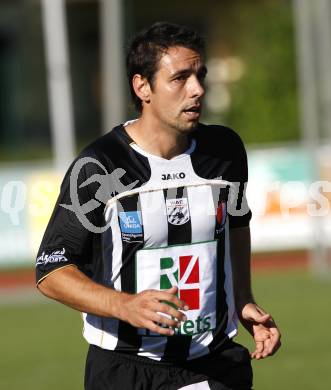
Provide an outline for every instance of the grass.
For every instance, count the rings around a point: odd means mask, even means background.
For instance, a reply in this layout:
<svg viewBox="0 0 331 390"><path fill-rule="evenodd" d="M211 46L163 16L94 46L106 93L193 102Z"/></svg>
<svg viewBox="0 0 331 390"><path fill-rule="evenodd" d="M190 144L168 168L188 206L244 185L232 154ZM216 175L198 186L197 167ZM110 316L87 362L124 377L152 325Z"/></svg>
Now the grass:
<svg viewBox="0 0 331 390"><path fill-rule="evenodd" d="M331 319L331 279L319 279L307 273L295 273L259 274L254 279L254 289L257 300L261 306L270 311L282 332L282 347L277 354L270 358L253 362L254 376L254 389L259 390L275 390L281 389L322 390L331 388L331 339L329 331ZM251 338L243 329L237 340L253 349Z"/></svg>
<svg viewBox="0 0 331 390"><path fill-rule="evenodd" d="M270 311L281 328L283 345L280 351L271 358L253 362L255 378L255 390L291 390L295 389L306 390L322 390L331 388L331 339L329 329L331 321L331 280L320 280L304 272L257 274L253 280L255 295L260 305ZM83 374L87 345L81 336L81 319L78 313L59 304L41 301L31 304L0 305L0 314L1 353L0 362L0 388L6 390L51 390L55 389L68 390L83 389ZM244 343L252 350L252 343L249 335L242 329L236 341Z"/></svg>
<svg viewBox="0 0 331 390"><path fill-rule="evenodd" d="M59 304L35 303L31 305L0 306L0 313L1 320L0 331L2 336L0 366L0 389L7 390L50 390L55 389L68 390L83 389L83 374L87 345L81 337L81 321L80 314Z"/></svg>

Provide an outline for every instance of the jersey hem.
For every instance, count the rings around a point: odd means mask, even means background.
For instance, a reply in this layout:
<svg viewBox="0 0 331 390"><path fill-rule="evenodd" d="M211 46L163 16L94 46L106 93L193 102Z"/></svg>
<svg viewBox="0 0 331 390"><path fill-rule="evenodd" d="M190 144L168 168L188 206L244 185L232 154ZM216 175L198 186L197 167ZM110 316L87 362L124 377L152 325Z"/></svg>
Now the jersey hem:
<svg viewBox="0 0 331 390"><path fill-rule="evenodd" d="M59 270L64 268L74 266L72 267L78 268L77 265L73 264L68 264L57 268L45 275L36 282L36 286L37 288L40 283L40 282L47 278L48 276L58 271Z"/></svg>

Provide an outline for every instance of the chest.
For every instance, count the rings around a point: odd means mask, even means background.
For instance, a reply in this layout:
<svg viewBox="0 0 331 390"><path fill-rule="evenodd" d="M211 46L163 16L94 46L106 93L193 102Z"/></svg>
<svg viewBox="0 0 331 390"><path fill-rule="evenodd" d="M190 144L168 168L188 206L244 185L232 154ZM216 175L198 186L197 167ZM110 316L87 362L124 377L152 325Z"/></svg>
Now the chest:
<svg viewBox="0 0 331 390"><path fill-rule="evenodd" d="M206 241L217 239L221 233L227 219L227 206L229 187L230 183L217 177L217 167L222 170L222 165L211 161L207 163L201 160L201 167L198 160L191 159L191 155L187 154L171 160L147 157L145 164L148 168L149 173L144 181L140 181L134 189L120 194L107 203L105 215L106 221L125 246L137 245L142 248L149 248ZM144 165L136 165L130 169L130 180L133 181L144 176L141 172L134 172ZM209 169L213 170L213 178L209 178L211 173ZM206 176L201 170L205 166ZM196 167L200 166L200 172Z"/></svg>

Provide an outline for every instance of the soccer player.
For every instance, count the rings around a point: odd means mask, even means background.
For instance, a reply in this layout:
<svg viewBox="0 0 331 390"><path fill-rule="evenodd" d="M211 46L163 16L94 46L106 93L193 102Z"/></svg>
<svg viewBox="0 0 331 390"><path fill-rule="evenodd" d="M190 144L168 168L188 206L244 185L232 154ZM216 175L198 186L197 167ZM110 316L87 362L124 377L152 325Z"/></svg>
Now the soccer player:
<svg viewBox="0 0 331 390"><path fill-rule="evenodd" d="M85 370L85 390L132 389L218 389L249 390L252 385L251 358L261 359L273 354L280 347L280 333L271 316L256 304L251 290L250 273L250 239L249 224L251 213L246 203L247 161L245 149L239 136L231 129L217 125L205 125L199 122L205 90L203 85L206 72L203 39L191 28L160 21L142 31L132 40L127 53L127 73L133 99L139 114L138 119L121 124L86 148L73 163L63 181L60 195L43 239L37 259L37 284L41 293L83 312L84 336L90 345ZM252 353L232 340L236 334L238 318L254 338L256 347Z"/></svg>

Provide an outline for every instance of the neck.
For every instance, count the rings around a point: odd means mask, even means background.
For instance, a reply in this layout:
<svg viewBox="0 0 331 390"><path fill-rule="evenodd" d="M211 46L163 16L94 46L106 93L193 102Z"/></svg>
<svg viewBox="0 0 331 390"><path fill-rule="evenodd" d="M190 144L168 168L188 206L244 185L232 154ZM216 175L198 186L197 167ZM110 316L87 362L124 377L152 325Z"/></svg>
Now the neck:
<svg viewBox="0 0 331 390"><path fill-rule="evenodd" d="M189 141L187 133L183 133L167 126L163 126L159 122L155 123L149 118L143 116L125 128L127 132L137 145L147 152L154 155L167 159L170 159L184 152L189 146Z"/></svg>

